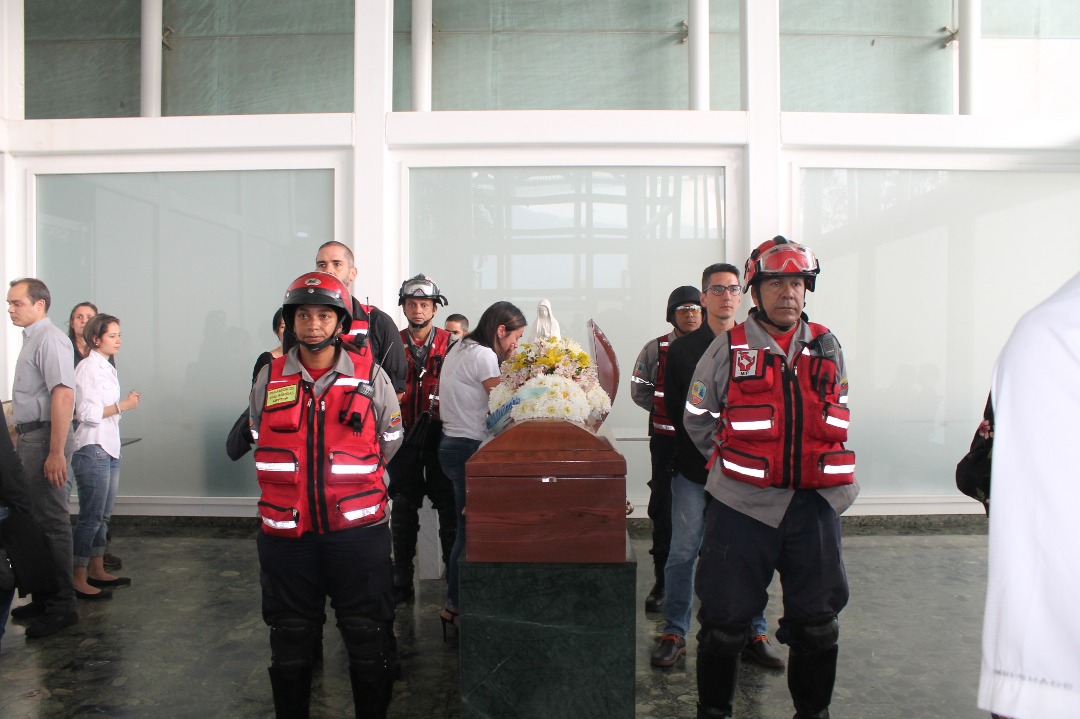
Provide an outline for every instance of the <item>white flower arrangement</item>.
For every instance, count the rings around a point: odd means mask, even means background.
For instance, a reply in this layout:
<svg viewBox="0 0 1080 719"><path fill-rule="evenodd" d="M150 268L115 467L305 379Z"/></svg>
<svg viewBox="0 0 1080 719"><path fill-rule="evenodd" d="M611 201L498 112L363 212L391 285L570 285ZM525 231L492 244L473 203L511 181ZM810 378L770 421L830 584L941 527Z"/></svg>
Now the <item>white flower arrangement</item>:
<svg viewBox="0 0 1080 719"><path fill-rule="evenodd" d="M511 421L522 421L530 419L562 419L581 424L598 424L611 410L611 400L599 383L596 370L590 357L578 343L568 338L550 337L521 345L515 355L502 363L500 383L490 393L488 428L494 432L502 431Z"/></svg>

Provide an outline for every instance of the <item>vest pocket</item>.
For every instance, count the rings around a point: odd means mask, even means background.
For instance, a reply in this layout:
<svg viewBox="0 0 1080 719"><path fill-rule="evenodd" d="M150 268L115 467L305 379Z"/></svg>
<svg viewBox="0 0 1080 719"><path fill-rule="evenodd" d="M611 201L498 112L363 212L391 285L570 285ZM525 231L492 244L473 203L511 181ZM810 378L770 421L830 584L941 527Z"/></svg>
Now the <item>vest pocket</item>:
<svg viewBox="0 0 1080 719"><path fill-rule="evenodd" d="M734 436L740 439L756 440L765 439L771 440L779 438L779 426L776 420L774 408L770 405L743 405L741 406L729 406L725 412L725 416L729 430Z"/></svg>
<svg viewBox="0 0 1080 719"><path fill-rule="evenodd" d="M259 483L282 484L296 484L299 479L299 464L296 456L291 450L270 447L266 448L255 448L255 462Z"/></svg>
<svg viewBox="0 0 1080 719"><path fill-rule="evenodd" d="M850 409L842 405L826 402L819 405L812 411L813 416L808 426L811 435L817 438L833 442L846 442L850 417Z"/></svg>
<svg viewBox="0 0 1080 719"><path fill-rule="evenodd" d="M720 449L720 455L723 473L730 478L760 487L766 487L771 486L769 460L765 457L757 456L738 451L725 444Z"/></svg>
<svg viewBox="0 0 1080 719"><path fill-rule="evenodd" d="M835 451L822 453L818 458L815 466L809 468L804 466L802 488L811 489L848 485L854 483L855 457L855 452L848 450Z"/></svg>
<svg viewBox="0 0 1080 719"><path fill-rule="evenodd" d="M263 529L267 534L291 538L296 538L301 535L300 526L300 514L298 509L294 507L284 507L261 499L258 503L258 507Z"/></svg>
<svg viewBox="0 0 1080 719"><path fill-rule="evenodd" d="M369 475L377 471L380 466L380 460L378 455L357 455L342 451L331 451L329 455L330 472L327 479L327 483L334 483L368 481L363 479L365 475Z"/></svg>
<svg viewBox="0 0 1080 719"><path fill-rule="evenodd" d="M339 500L336 506L339 515L344 521L346 526L351 526L374 523L381 520L385 515L385 493L381 490L371 490L350 495Z"/></svg>
<svg viewBox="0 0 1080 719"><path fill-rule="evenodd" d="M277 432L296 432L300 427L305 403L302 401L302 394L299 384L275 388L267 392L268 397L259 423L265 424L267 428ZM271 396L285 398L277 404L271 405Z"/></svg>

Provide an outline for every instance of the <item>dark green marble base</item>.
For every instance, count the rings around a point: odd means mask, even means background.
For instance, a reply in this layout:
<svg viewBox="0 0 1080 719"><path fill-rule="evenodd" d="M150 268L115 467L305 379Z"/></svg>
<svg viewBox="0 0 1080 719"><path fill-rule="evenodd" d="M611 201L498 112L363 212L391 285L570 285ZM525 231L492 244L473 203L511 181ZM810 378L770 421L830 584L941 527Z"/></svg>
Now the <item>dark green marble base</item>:
<svg viewBox="0 0 1080 719"><path fill-rule="evenodd" d="M463 719L521 719L558 717L562 719L633 718L635 710L635 598L636 562L628 551L627 562L612 564L459 563L460 599L463 612L460 639L460 670Z"/></svg>

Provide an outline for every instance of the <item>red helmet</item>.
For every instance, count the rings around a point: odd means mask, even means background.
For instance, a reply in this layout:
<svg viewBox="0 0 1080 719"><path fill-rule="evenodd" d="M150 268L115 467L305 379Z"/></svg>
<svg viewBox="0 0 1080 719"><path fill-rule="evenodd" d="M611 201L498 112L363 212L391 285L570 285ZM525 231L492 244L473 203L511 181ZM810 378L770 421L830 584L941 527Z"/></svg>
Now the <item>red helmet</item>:
<svg viewBox="0 0 1080 719"><path fill-rule="evenodd" d="M744 291L749 291L753 284L767 277L784 276L801 276L805 278L806 288L814 292L816 276L820 273L820 267L817 259L812 250L804 245L792 242L779 235L765 242L752 252L746 263L744 276L745 280Z"/></svg>
<svg viewBox="0 0 1080 719"><path fill-rule="evenodd" d="M327 305L335 308L343 328L343 332L347 333L351 325L351 296L347 288L332 274L319 271L312 271L302 275L292 282L286 291L282 308L282 315L286 325L286 332L292 332L296 307L303 305Z"/></svg>

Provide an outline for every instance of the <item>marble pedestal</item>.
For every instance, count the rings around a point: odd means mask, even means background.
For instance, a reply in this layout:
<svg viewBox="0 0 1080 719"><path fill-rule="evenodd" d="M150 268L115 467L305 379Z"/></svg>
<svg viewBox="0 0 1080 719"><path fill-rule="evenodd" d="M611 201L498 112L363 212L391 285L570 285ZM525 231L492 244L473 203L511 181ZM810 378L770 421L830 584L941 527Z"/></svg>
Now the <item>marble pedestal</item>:
<svg viewBox="0 0 1080 719"><path fill-rule="evenodd" d="M636 562L629 547L625 563L545 563L463 562L459 564L460 599L463 612L460 637L461 719L550 719L633 719L635 706L635 606Z"/></svg>

